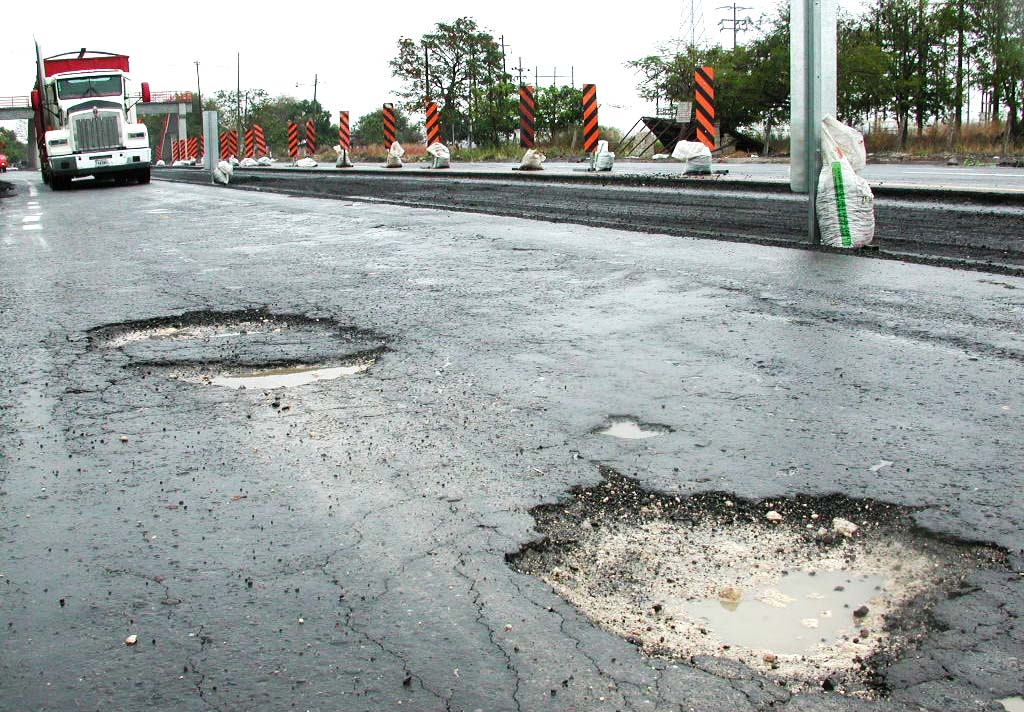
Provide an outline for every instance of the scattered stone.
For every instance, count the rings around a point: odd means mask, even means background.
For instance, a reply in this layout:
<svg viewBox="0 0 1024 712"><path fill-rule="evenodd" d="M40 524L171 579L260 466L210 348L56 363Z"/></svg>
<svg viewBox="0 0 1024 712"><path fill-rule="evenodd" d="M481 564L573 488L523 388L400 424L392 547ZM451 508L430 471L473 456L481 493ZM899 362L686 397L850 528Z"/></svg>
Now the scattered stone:
<svg viewBox="0 0 1024 712"><path fill-rule="evenodd" d="M719 599L724 602L736 604L740 602L743 594L741 590L732 586L726 586L719 591Z"/></svg>
<svg viewBox="0 0 1024 712"><path fill-rule="evenodd" d="M771 510L765 515L768 520L772 522L778 522L782 521L783 517L779 512L775 510Z"/></svg>
<svg viewBox="0 0 1024 712"><path fill-rule="evenodd" d="M778 661L778 656L773 653L768 653L763 656L764 662L771 664Z"/></svg>
<svg viewBox="0 0 1024 712"><path fill-rule="evenodd" d="M854 610L853 615L856 618L863 618L867 616L869 612L869 608L865 605L863 605L858 608Z"/></svg>
<svg viewBox="0 0 1024 712"><path fill-rule="evenodd" d="M833 530L839 534L846 537L852 537L858 531L859 527L851 521L840 517L833 518Z"/></svg>
<svg viewBox="0 0 1024 712"><path fill-rule="evenodd" d="M129 439L127 436L123 435L120 437L120 441L123 443L127 443Z"/></svg>
<svg viewBox="0 0 1024 712"><path fill-rule="evenodd" d="M124 644L128 646L133 646L137 644L138 638L137 634L133 634L128 636L124 639Z"/></svg>

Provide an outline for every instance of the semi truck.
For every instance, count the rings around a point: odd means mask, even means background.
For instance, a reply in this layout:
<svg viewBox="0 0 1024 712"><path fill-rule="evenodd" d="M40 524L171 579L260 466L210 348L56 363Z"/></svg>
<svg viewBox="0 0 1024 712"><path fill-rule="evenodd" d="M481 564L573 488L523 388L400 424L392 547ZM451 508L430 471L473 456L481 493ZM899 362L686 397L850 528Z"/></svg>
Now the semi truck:
<svg viewBox="0 0 1024 712"><path fill-rule="evenodd" d="M112 179L121 185L133 181L146 184L150 181L151 155L147 126L137 120L136 103L150 101L149 84L142 83L137 94L129 78L129 56L83 49L42 59L37 43L36 48L37 69L35 87L31 95L43 181L54 190L67 189L74 178L89 176Z"/></svg>

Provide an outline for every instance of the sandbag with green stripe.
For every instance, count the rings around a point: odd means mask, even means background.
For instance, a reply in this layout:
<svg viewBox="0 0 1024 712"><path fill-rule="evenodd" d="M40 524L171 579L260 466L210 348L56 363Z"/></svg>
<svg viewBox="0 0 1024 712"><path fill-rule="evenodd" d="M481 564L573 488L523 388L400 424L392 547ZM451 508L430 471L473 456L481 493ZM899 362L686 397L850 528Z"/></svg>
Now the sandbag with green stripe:
<svg viewBox="0 0 1024 712"><path fill-rule="evenodd" d="M858 248L871 243L874 233L874 200L869 184L855 172L847 159L841 158L824 166L819 176L816 206L820 233L823 245L842 248Z"/></svg>

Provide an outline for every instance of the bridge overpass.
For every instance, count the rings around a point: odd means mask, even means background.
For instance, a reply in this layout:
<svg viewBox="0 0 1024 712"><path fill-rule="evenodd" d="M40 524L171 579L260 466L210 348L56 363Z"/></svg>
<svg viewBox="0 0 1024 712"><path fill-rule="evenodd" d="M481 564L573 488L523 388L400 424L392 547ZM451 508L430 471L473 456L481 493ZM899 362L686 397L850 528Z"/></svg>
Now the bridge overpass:
<svg viewBox="0 0 1024 712"><path fill-rule="evenodd" d="M186 115L192 112L192 93L188 91L152 92L149 102L141 102L141 94L127 97L136 101L135 107L139 115L177 115L176 134L179 139L187 138ZM28 142L30 149L27 153L29 168L37 169L39 165L36 143L37 134L30 96L0 96L0 120L28 120Z"/></svg>

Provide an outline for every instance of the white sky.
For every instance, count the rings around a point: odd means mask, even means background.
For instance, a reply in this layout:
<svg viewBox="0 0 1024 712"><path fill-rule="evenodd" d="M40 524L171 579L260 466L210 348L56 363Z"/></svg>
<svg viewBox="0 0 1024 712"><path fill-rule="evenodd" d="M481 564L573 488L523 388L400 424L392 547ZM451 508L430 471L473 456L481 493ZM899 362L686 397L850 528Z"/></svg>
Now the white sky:
<svg viewBox="0 0 1024 712"><path fill-rule="evenodd" d="M566 81L573 66L576 85L596 83L601 106L600 123L626 129L654 108L636 97L637 76L624 66L627 61L656 53L659 45L671 44L683 28L689 35L690 0L647 0L634 6L627 3L600 5L577 1L531 4L466 2L459 0L395 0L379 3L227 3L183 1L164 3L69 2L57 0L42 5L16 0L4 8L4 40L0 47L0 96L28 94L34 73L33 35L38 39L44 56L86 48L130 55L132 79L149 82L154 91L195 90L197 60L203 93L236 87L236 52L241 54L241 89L264 88L272 95L286 94L312 99L314 74L319 75L318 100L334 117L341 108L351 111L353 121L394 98L400 84L388 67L401 35L418 39L438 22L469 15L496 37L504 34L510 69L522 59L532 83L534 67L540 66L540 85L548 85L554 68ZM732 13L720 8L728 0L693 0L698 15L703 15L706 39L731 46L731 31L718 33L718 20ZM775 6L774 0L741 0L740 5L752 8L739 13L755 19ZM334 21L307 22L307 6L319 16L336 16Z"/></svg>

